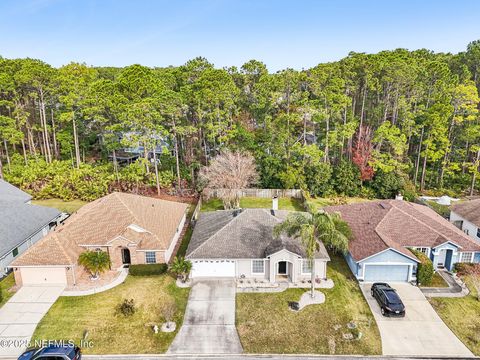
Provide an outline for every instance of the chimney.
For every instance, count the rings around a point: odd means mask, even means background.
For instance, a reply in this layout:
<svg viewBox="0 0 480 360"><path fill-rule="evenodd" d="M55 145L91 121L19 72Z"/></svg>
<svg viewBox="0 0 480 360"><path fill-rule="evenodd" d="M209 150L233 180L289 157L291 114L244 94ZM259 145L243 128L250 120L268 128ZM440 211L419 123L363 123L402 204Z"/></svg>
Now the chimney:
<svg viewBox="0 0 480 360"><path fill-rule="evenodd" d="M400 193L399 193L395 196L395 200L403 200L403 195Z"/></svg>
<svg viewBox="0 0 480 360"><path fill-rule="evenodd" d="M278 210L278 196L274 196L272 199L272 210Z"/></svg>

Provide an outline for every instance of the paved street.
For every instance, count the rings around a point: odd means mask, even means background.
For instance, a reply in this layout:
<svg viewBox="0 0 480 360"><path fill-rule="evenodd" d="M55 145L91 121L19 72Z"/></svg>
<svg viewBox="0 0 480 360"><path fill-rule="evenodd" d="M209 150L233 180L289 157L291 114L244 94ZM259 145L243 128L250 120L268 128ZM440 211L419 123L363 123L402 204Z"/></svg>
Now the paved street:
<svg viewBox="0 0 480 360"><path fill-rule="evenodd" d="M8 357L15 358L27 347L27 343L31 338L38 323L63 291L64 286L23 286L17 292L0 310L0 357Z"/></svg>
<svg viewBox="0 0 480 360"><path fill-rule="evenodd" d="M370 293L371 284L365 282L361 287L378 325L381 337L383 355L457 357L474 357L468 349L453 333L445 324L431 306L419 288L406 283L392 283L391 286L396 289L406 308L406 316L402 318L392 318L381 316L380 307Z"/></svg>
<svg viewBox="0 0 480 360"><path fill-rule="evenodd" d="M235 325L235 284L233 280L229 279L220 279L216 280L198 280L194 282L191 290L187 306L183 325L175 338L168 351L169 354L206 354L227 353L238 354L242 352L242 348Z"/></svg>

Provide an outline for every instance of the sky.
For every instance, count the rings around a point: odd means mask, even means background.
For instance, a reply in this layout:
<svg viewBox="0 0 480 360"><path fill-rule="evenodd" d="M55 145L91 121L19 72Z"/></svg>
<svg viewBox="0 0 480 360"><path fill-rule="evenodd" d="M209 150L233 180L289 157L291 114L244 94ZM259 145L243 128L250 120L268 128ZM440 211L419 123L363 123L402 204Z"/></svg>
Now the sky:
<svg viewBox="0 0 480 360"><path fill-rule="evenodd" d="M60 66L74 61L96 66L123 66L138 63L148 66L178 66L197 56L204 56L218 67L239 66L251 59L263 61L272 72L289 67L296 69L309 68L319 63L338 60L348 55L350 51L371 53L398 48L416 49L425 48L438 52L457 52L465 50L469 42L480 38L480 0L474 0L265 0L45 0L0 0L0 56L8 58L28 57L41 59L54 66Z"/></svg>

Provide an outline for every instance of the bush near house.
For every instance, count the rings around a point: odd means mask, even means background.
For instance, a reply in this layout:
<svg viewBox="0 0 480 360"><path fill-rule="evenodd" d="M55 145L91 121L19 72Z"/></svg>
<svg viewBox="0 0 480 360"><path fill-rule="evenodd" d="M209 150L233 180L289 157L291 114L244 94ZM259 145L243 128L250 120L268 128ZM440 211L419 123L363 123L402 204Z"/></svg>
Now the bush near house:
<svg viewBox="0 0 480 360"><path fill-rule="evenodd" d="M145 276L160 275L165 273L168 269L168 265L166 264L139 264L137 265L131 265L129 269L129 274L133 276Z"/></svg>
<svg viewBox="0 0 480 360"><path fill-rule="evenodd" d="M409 249L420 261L418 265L417 274L417 284L426 286L429 285L432 281L434 273L434 268L431 260L423 253L417 250Z"/></svg>
<svg viewBox="0 0 480 360"><path fill-rule="evenodd" d="M469 275L472 271L474 269L478 267L479 268L480 268L480 264L472 263L456 263L455 266L455 272L456 272L458 276L464 276Z"/></svg>

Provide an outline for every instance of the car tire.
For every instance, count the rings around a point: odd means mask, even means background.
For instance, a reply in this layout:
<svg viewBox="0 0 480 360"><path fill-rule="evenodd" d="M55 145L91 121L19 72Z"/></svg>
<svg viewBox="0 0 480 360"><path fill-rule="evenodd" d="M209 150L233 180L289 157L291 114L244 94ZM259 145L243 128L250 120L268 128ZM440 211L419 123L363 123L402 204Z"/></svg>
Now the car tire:
<svg viewBox="0 0 480 360"><path fill-rule="evenodd" d="M381 307L381 312L382 316L386 316L385 311L383 307Z"/></svg>
<svg viewBox="0 0 480 360"><path fill-rule="evenodd" d="M374 297L374 293L372 289L371 294L371 296Z"/></svg>

